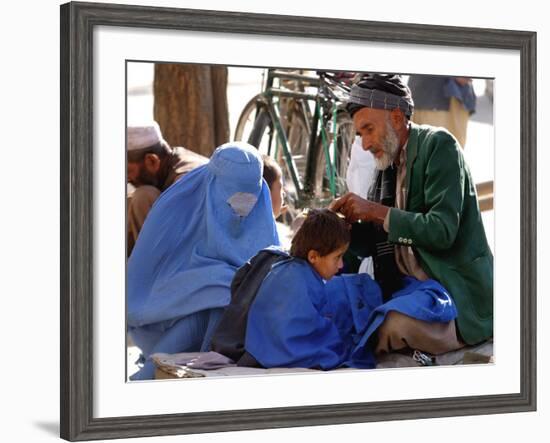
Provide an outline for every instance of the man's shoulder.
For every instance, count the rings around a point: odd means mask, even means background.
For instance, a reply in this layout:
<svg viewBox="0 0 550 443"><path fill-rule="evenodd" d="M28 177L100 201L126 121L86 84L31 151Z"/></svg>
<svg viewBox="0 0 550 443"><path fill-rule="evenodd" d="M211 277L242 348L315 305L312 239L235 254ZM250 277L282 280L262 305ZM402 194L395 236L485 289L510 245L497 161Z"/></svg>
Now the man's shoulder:
<svg viewBox="0 0 550 443"><path fill-rule="evenodd" d="M454 151L461 150L458 142L452 134L446 128L427 125L419 125L413 124L411 131L416 131L416 138L419 152L431 153L436 147L440 150L450 150Z"/></svg>
<svg viewBox="0 0 550 443"><path fill-rule="evenodd" d="M172 175L176 181L177 180L197 167L202 166L208 163L208 158L182 147L173 147L172 168Z"/></svg>
<svg viewBox="0 0 550 443"><path fill-rule="evenodd" d="M443 142L456 143L456 140L450 132L446 128L442 127L434 126L426 124L418 125L411 122L412 129L417 131L419 142Z"/></svg>
<svg viewBox="0 0 550 443"><path fill-rule="evenodd" d="M193 163L197 165L207 164L208 158L183 147L173 147L174 156L177 160L176 159L176 164L183 163Z"/></svg>

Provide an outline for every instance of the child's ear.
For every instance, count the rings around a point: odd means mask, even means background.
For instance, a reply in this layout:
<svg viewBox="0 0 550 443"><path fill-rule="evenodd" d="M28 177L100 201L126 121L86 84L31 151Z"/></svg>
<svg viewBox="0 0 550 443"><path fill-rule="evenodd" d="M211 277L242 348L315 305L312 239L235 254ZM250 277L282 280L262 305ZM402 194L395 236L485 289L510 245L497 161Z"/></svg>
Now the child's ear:
<svg viewBox="0 0 550 443"><path fill-rule="evenodd" d="M320 256L320 254L315 250L309 250L308 252L307 259L308 257L308 262L312 264L316 263Z"/></svg>

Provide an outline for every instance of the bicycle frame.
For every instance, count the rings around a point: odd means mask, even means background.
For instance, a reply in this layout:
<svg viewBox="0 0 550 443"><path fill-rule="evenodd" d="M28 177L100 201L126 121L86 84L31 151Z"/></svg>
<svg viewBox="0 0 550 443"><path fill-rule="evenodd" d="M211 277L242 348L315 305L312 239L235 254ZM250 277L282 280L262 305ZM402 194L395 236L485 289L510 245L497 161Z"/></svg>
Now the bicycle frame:
<svg viewBox="0 0 550 443"><path fill-rule="evenodd" d="M338 97L330 90L328 81L323 77L314 77L305 75L274 70L269 69L264 90L261 94L262 102L270 116L277 141L273 155L277 158L279 146L282 150L282 154L298 196L298 205L302 207L307 206L314 197L313 185L315 178L313 174L313 163L316 159L318 141L320 139L325 158L327 176L329 180L330 193L333 198L337 196L336 179L337 140L336 119L338 108ZM315 107L311 124L308 128L310 136L307 150L306 169L303 184L300 179L297 166L294 160L288 138L282 122L278 98L294 98L304 109L308 108L307 101L315 101ZM283 80L296 80L310 86L316 86L318 89L316 94L273 87L276 78ZM331 116L331 130L327 132L327 126L324 115L327 108L325 103L330 103L330 108L328 112ZM272 133L269 140L268 155L272 155L271 149ZM332 157L330 152L331 140L333 149ZM309 125L309 119L305 120Z"/></svg>

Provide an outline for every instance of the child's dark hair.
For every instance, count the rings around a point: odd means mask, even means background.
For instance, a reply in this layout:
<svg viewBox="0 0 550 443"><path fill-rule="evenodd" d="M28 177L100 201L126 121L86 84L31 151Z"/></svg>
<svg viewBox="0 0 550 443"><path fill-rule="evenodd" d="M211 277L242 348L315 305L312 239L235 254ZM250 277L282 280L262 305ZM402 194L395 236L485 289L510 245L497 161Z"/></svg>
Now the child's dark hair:
<svg viewBox="0 0 550 443"><path fill-rule="evenodd" d="M295 257L306 259L309 251L314 250L318 252L320 256L325 256L350 242L350 231L346 222L335 213L327 209L310 209L306 217L301 226L292 239L290 254Z"/></svg>
<svg viewBox="0 0 550 443"><path fill-rule="evenodd" d="M281 168L274 159L270 156L264 154L262 155L263 165L263 177L267 183L271 190L273 184L282 174Z"/></svg>

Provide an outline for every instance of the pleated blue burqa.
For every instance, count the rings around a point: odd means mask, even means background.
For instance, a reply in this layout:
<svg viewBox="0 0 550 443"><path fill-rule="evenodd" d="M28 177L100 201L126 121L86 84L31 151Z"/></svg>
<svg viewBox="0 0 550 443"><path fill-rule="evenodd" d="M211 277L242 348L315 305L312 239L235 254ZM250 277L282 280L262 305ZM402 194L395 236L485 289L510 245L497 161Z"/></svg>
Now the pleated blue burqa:
<svg viewBox="0 0 550 443"><path fill-rule="evenodd" d="M216 149L208 164L194 170L168 188L156 201L147 217L128 262L127 285L127 318L130 335L145 357L156 352L190 352L208 349L210 337L224 308L230 302L230 284L236 270L260 250L271 245L279 245L268 186L262 178L263 164L257 149L245 143L237 142L226 144ZM144 367L131 379L147 379L153 377L154 366L148 360Z"/></svg>

